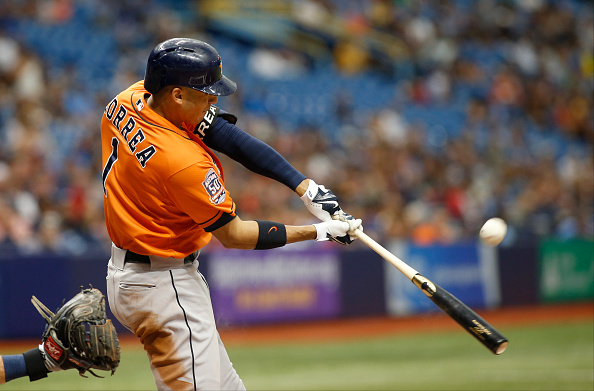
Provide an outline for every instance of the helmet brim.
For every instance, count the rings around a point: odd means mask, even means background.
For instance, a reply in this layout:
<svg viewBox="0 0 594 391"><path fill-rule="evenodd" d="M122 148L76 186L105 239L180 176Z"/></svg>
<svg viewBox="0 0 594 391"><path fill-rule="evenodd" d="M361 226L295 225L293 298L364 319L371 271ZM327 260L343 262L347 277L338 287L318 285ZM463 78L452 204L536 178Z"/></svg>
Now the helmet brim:
<svg viewBox="0 0 594 391"><path fill-rule="evenodd" d="M237 84L233 81L223 75L218 81L208 86L202 87L190 87L200 91L212 95L221 96L225 96L230 95L237 90Z"/></svg>

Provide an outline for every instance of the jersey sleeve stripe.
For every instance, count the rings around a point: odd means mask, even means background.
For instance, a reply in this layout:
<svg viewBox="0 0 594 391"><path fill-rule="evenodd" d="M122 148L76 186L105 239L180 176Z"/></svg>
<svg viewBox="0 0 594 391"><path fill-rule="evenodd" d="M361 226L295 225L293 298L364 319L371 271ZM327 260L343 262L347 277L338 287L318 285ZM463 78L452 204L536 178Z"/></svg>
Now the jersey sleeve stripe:
<svg viewBox="0 0 594 391"><path fill-rule="evenodd" d="M220 218L221 214L224 213L222 210L218 210L216 214L212 217L202 222L196 223L201 226L204 225L208 225L213 223L211 222L218 220L216 219Z"/></svg>
<svg viewBox="0 0 594 391"><path fill-rule="evenodd" d="M212 224L207 227L203 228L205 232L211 232L225 225L236 217L236 215L227 213L222 213L222 215Z"/></svg>

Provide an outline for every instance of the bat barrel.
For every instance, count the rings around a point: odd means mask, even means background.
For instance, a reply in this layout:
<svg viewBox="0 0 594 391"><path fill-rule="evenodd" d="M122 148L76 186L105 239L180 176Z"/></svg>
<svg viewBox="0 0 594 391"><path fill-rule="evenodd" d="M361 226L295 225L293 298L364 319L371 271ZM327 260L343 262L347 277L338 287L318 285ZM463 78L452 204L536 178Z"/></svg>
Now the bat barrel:
<svg viewBox="0 0 594 391"><path fill-rule="evenodd" d="M493 327L467 306L444 289L433 283L424 277L414 269L387 250L374 240L357 228L354 233L364 243L390 263L412 282L441 309L451 317L469 333L496 355L503 353L507 348L508 344L508 340Z"/></svg>
<svg viewBox="0 0 594 391"><path fill-rule="evenodd" d="M502 354L507 349L508 341L502 334L475 312L450 293L436 284L432 284L435 288L433 295L429 296L432 301L460 325L470 334L496 355Z"/></svg>

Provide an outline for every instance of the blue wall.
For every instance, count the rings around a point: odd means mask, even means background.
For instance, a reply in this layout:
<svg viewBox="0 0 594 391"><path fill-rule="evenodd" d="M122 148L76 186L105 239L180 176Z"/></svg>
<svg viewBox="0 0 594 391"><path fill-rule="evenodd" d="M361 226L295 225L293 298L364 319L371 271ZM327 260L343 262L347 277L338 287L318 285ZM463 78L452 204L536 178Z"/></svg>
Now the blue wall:
<svg viewBox="0 0 594 391"><path fill-rule="evenodd" d="M106 265L109 257L107 253L92 251L88 257L68 257L56 255L40 255L4 258L0 258L0 337L4 338L40 336L44 329L45 321L39 314L30 301L33 294L43 302L50 310L55 311L62 303L63 299L69 299L80 290L80 286L88 287L90 283L105 294L105 287Z"/></svg>
<svg viewBox="0 0 594 391"><path fill-rule="evenodd" d="M490 308L497 306L530 305L539 302L539 243L514 247L487 248L471 243L449 246L418 247L411 245L386 246L395 254L427 277L433 280L475 309ZM57 309L64 299L68 299L78 292L81 286L93 285L105 294L106 266L109 256L104 248L82 257L70 257L55 255L18 256L4 253L0 257L0 338L39 338L44 330L45 322L29 301L34 294L51 310ZM412 312L436 311L431 302L398 272L374 252L358 243L338 252L339 266L336 270L336 278L338 282L340 308L335 317L349 317L391 314L397 316ZM216 284L215 275L210 275L210 263L216 261L214 254L205 252L201 256L200 269L211 285ZM410 310L396 311L390 309L390 303L394 298L405 301ZM283 249L275 249L279 257L285 257L293 251L290 246ZM112 318L119 332L126 332L114 318L108 307L108 317ZM294 252L304 250L296 247ZM458 273L465 270L467 275Z"/></svg>

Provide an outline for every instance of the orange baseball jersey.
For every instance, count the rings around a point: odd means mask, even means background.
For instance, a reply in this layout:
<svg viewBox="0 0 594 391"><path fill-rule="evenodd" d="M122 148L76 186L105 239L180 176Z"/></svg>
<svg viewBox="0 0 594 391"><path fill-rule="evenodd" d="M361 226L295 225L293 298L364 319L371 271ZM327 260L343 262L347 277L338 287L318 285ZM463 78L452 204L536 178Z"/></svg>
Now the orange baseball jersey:
<svg viewBox="0 0 594 391"><path fill-rule="evenodd" d="M198 138L191 138L185 130L176 128L173 124L150 109L146 102L147 93L141 80L119 94L108 104L102 116L101 127L103 172L104 208L107 229L113 243L118 247L145 255L182 258L206 245L211 239L211 231L224 225L235 217L235 205L224 185L224 178L220 162Z"/></svg>

